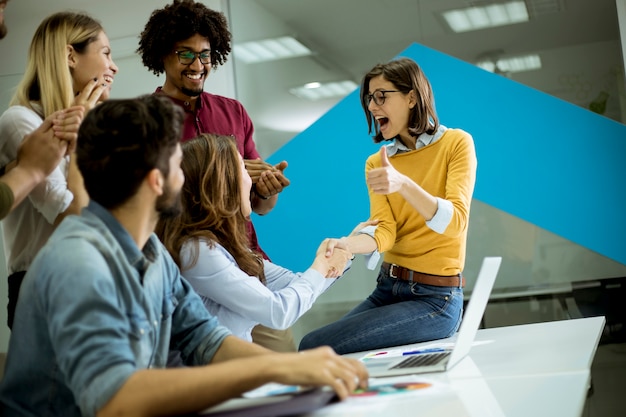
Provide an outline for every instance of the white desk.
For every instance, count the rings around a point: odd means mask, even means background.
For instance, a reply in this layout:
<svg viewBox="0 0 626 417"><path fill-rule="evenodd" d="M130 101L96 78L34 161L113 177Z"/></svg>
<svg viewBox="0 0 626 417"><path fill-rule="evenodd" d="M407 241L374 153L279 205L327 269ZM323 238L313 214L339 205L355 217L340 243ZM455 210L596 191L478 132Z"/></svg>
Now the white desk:
<svg viewBox="0 0 626 417"><path fill-rule="evenodd" d="M475 345L468 356L449 372L425 374L411 377L431 381L436 384L436 389L366 398L352 398L347 401L327 406L306 416L334 416L367 417L396 416L400 417L453 415L457 417L552 416L566 417L580 416L584 407L590 376L590 368L605 322L604 317L579 319L479 330L476 341L490 341L490 343ZM407 350L421 345L406 345ZM363 357L361 353L348 356Z"/></svg>
<svg viewBox="0 0 626 417"><path fill-rule="evenodd" d="M586 318L478 330L477 342L490 341L486 344L478 344L471 349L470 356L484 377L507 377L525 375L538 375L589 370L591 366L605 323L604 317ZM459 376L455 367L449 373L453 376Z"/></svg>

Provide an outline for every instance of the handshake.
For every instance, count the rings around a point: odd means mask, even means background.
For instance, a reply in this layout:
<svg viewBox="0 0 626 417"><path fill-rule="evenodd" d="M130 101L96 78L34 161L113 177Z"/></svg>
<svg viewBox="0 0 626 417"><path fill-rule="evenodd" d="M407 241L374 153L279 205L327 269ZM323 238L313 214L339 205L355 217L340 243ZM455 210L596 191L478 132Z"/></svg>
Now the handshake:
<svg viewBox="0 0 626 417"><path fill-rule="evenodd" d="M312 267L320 272L327 278L336 278L342 275L345 271L347 263L353 258L353 253L371 253L377 249L376 243L373 237L373 231L379 225L379 220L367 220L358 224L347 237L337 238L328 238L324 239L317 250L316 257Z"/></svg>
<svg viewBox="0 0 626 417"><path fill-rule="evenodd" d="M319 272L327 278L337 278L341 276L346 269L348 263L352 257L352 253L345 249L336 246L337 239L332 239L328 238L322 241L316 252L316 256L312 266L311 267Z"/></svg>

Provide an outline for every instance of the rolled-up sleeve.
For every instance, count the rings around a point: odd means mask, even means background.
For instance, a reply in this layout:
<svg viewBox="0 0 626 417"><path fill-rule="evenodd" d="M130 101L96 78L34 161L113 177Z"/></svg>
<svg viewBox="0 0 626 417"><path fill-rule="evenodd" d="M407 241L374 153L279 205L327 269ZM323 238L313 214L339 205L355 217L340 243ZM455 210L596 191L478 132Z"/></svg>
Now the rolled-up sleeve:
<svg viewBox="0 0 626 417"><path fill-rule="evenodd" d="M107 263L96 249L77 240L77 245L67 245L62 268L50 268L51 279L41 280L47 285L38 292L40 296L38 300L47 317L55 318L50 321L49 328L51 343L55 350L59 367L75 397L84 416L94 416L120 388L135 370L135 359L128 340L130 330L127 318L119 307L116 287L112 279L105 273L109 271ZM83 259L91 259L88 265Z"/></svg>

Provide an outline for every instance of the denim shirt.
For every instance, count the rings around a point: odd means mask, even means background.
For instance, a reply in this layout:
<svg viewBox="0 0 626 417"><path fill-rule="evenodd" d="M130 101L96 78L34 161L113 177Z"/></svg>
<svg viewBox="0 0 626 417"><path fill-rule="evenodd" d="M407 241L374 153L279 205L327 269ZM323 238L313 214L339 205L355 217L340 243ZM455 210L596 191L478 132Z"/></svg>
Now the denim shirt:
<svg viewBox="0 0 626 417"><path fill-rule="evenodd" d="M81 216L69 216L63 221L37 256L26 276L20 292L4 377L0 386L0 404L3 416L94 416L112 397L133 373L140 369L165 367L171 339L172 347L178 349L187 365L208 364L229 331L208 313L199 297L182 277L177 267L154 233L141 251L126 230L106 209L92 201Z"/></svg>

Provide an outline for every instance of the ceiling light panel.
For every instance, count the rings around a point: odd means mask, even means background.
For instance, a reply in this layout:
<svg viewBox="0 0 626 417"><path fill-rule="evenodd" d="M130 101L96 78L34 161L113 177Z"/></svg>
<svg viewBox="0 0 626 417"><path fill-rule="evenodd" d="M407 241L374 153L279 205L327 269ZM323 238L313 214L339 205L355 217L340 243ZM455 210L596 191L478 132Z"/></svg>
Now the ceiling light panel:
<svg viewBox="0 0 626 417"><path fill-rule="evenodd" d="M543 66L539 55L535 54L529 54L529 55L506 57L508 58L500 58L496 60L484 60L476 63L476 65L490 72L501 73L511 73L527 71L539 69Z"/></svg>
<svg viewBox="0 0 626 417"><path fill-rule="evenodd" d="M356 83L350 80L326 83L308 83L303 86L290 89L290 93L304 99L315 101L317 100L330 98L343 97L351 93L358 87Z"/></svg>
<svg viewBox="0 0 626 417"><path fill-rule="evenodd" d="M271 61L290 58L311 55L312 51L293 37L286 36L284 37L234 44L234 54L236 58L248 64Z"/></svg>
<svg viewBox="0 0 626 417"><path fill-rule="evenodd" d="M519 72L540 69L542 65L539 55L533 54L531 55L521 56L502 59L498 60L497 65L502 71L509 72Z"/></svg>
<svg viewBox="0 0 626 417"><path fill-rule="evenodd" d="M481 7L472 7L447 11L442 13L443 17L454 32L463 32L513 24L528 21L529 17L525 2L523 1L511 1L511 2L491 4Z"/></svg>

